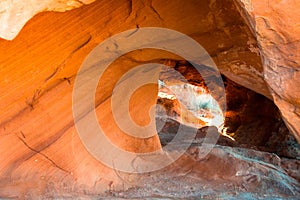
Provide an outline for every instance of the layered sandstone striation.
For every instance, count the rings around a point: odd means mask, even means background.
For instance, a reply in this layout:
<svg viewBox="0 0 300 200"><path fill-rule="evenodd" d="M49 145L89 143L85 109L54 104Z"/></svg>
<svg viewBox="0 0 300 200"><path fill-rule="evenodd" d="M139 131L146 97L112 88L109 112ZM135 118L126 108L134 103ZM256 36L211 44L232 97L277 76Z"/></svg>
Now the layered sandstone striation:
<svg viewBox="0 0 300 200"><path fill-rule="evenodd" d="M87 55L100 43L111 36L132 28L132 35L142 27L162 27L172 29L190 36L205 48L223 74L235 82L269 98L274 99L290 129L299 140L299 79L299 72L297 68L299 56L297 12L284 11L285 1L267 6L266 1L243 1L235 5L231 0L218 1L208 0L176 0L168 2L142 0L94 1L49 1L43 4L32 1L10 1L1 0L0 5L0 36L6 39L0 39L0 113L0 197L23 198L34 198L46 193L49 197L66 198L70 195L102 194L114 191L125 190L136 185L131 183L139 183L140 177L133 174L121 174L96 160L86 149L82 143L75 128L72 112L72 95L76 74ZM175 55L164 51L146 49L131 52L121 57L114 62L100 81L95 97L96 115L108 132L107 136L117 145L123 149L133 152L146 152L160 149L160 142L157 135L144 139L137 139L124 134L114 123L110 108L110 102L113 88L121 76L133 67L150 62L162 63L166 60L175 61L183 59ZM203 161L206 165L197 169L188 181L194 182L197 175L207 180L225 180L251 181L250 190L259 194L255 187L265 180L247 173L246 167L240 167L238 159L233 159L227 174L223 176L223 168L218 168L218 174L211 171L211 167L219 166L225 162L220 155L231 154L216 150L212 155L216 162ZM137 113L135 117L140 124L148 124L149 116L145 109L156 103L157 85L141 88L131 102L132 112ZM279 175L287 183L284 187L278 186L279 195L298 195L299 191L294 191L298 186L294 179L290 178L280 166L280 159L275 157L276 164L271 162L271 168L279 168ZM43 12L28 20L38 12L51 10L60 11L68 10L89 3L81 7L64 13L50 12ZM252 166L245 157L243 166ZM243 192L245 188L238 188L236 192ZM209 170L204 176L202 170ZM234 184L227 188L235 188ZM186 163L184 159L178 162ZM272 155L264 154L267 158Z"/></svg>
<svg viewBox="0 0 300 200"><path fill-rule="evenodd" d="M45 11L57 11L62 12L73 9L92 2L96 0L46 0L42 1L36 0L25 1L21 1L1 0L0 3L0 37L5 39L10 40L14 39L21 30L28 20L29 21L35 14Z"/></svg>

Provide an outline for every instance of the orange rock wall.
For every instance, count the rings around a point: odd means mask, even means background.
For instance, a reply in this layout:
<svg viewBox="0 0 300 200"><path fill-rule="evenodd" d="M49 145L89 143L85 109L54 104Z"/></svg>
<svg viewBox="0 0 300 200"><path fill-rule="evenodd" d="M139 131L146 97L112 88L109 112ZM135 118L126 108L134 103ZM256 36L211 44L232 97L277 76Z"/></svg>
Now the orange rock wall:
<svg viewBox="0 0 300 200"><path fill-rule="evenodd" d="M263 67L259 54L258 47L263 54L267 50L267 43L257 42L250 29L244 21L232 1L228 0L220 1L211 1L207 0L199 1L193 0L183 1L177 0L166 3L162 1L109 1L99 1L65 13L46 12L38 14L28 22L17 37L13 41L0 40L0 111L0 193L4 195L17 196L22 196L27 189L40 188L31 192L37 195L47 190L60 191L79 191L88 190L96 193L110 189L126 188L117 173L100 163L91 156L83 146L74 127L72 112L72 92L75 76L81 64L90 51L106 38L123 31L140 27L154 26L170 28L186 34L200 43L212 57L222 73L238 83L266 96L272 98L266 85L264 78L268 81L270 87L275 90L265 73L269 52L265 54ZM143 50L131 53L115 62L105 78L100 81L96 97L97 113L106 112L106 105L114 84L123 73L134 66L149 61L160 61L166 59L178 59L178 57L165 52ZM119 145L128 150L136 151L145 142L144 151L160 148L157 136L149 141L144 140L137 142L133 140L121 141ZM294 100L293 104L298 105L296 86L285 95ZM291 126L292 130L298 130L296 125L298 118L285 117ZM279 98L272 92L274 99L281 109L291 104L279 104L284 98ZM296 68L287 67L282 69L295 71L291 76L297 76ZM151 97L149 103L154 102L155 98ZM287 116L288 112L283 112L283 116ZM298 83L294 78L293 85Z"/></svg>
<svg viewBox="0 0 300 200"><path fill-rule="evenodd" d="M279 108L285 121L289 128L294 134L299 143L300 140L300 70L299 65L300 67L300 14L299 10L300 6L300 2L296 0L280 1L254 0L248 0L244 1L236 1L239 8L245 19L246 19L257 39L263 63L263 74L272 95L275 103Z"/></svg>

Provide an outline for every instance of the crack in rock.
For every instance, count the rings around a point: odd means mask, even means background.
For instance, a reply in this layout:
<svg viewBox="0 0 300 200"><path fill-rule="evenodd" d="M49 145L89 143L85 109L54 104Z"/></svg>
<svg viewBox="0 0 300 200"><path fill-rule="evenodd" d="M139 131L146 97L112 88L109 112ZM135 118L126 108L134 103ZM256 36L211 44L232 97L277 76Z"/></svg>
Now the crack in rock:
<svg viewBox="0 0 300 200"><path fill-rule="evenodd" d="M61 170L69 174L71 174L71 172L70 172L65 169L61 167L57 164L50 158L46 155L40 151L35 149L28 145L26 141L18 135L16 134L20 141L29 149L37 154L41 155L42 156L49 161L52 165ZM21 132L23 137L24 137L24 134L25 133Z"/></svg>

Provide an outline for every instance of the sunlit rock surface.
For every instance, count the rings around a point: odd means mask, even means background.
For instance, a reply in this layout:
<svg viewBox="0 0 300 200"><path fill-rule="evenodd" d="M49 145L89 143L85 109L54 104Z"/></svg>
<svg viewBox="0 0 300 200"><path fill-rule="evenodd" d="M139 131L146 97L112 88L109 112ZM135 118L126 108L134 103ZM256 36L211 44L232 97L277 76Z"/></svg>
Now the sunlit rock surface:
<svg viewBox="0 0 300 200"><path fill-rule="evenodd" d="M163 99L176 100L180 105L176 108L175 106L174 110L177 114L174 119L179 121L182 123L200 128L207 126L215 126L221 131L223 127L224 123L224 118L223 113L218 103L208 92L204 91L199 92L195 90L199 90L203 89L192 85L188 83L178 83L175 85L168 85L161 81L160 82L160 88L158 96L162 99L159 101L163 101ZM157 112L163 112L162 110Z"/></svg>
<svg viewBox="0 0 300 200"><path fill-rule="evenodd" d="M61 12L73 9L92 2L96 0L19 0L15 1L11 0L0 0L0 37L5 39L10 40L14 39L21 30L27 21L31 19L35 15L40 12L47 11L57 11Z"/></svg>
<svg viewBox="0 0 300 200"><path fill-rule="evenodd" d="M149 176L140 177L133 174L123 174L106 166L94 158L83 145L74 126L72 111L72 93L76 74L81 64L91 50L104 40L117 33L130 29L134 32L142 27L157 26L176 30L191 37L204 47L215 62L221 72L235 82L272 99L264 78L264 69L260 55L260 46L255 36L231 0L216 1L204 0L176 0L168 2L162 1L98 1L64 13L46 12L38 14L30 20L13 41L0 40L0 94L0 198L36 199L40 197L74 198L79 197L84 198L119 195L144 187L146 192L130 194L144 198L152 194L150 188L167 192L153 192L156 196L172 197L185 194L179 182L176 182L176 175L187 178L189 184L199 188L187 190L197 190L197 196L211 195L213 197L220 197L220 191L227 193L236 186L236 192L228 194L233 196L250 195L262 197L297 197L299 188L295 180L299 175L299 161L294 158L281 159L282 167L270 161L262 163L258 155L255 160L247 152L257 154L249 150L244 150L243 156L234 152L238 151L229 147L229 152L223 152L217 159L213 154L212 159L195 160L184 157L177 162L185 166L194 166L192 177L188 177L190 168L170 166L171 172L157 172L158 177L148 181ZM111 139L126 150L136 152L146 152L160 147L160 142L157 137L145 140L136 140L123 134L113 125L111 116L101 118L101 114L109 114L110 98L114 85L124 73L135 66L148 62L162 63L167 59L175 62L182 59L165 52L148 50L133 51L114 62L104 79L100 81L95 97L95 108L100 120L110 131ZM143 103L156 102L157 86L142 89L138 94L144 97ZM265 158L270 156L278 161L278 157L272 154L257 152ZM0 8L3 19L10 19L3 9L2 4ZM298 117L286 118L292 124L297 124ZM142 110L144 105L135 100L137 111ZM149 116L140 112L140 119L147 122ZM204 132L199 131L198 146L201 146L201 136ZM10 29L15 34L20 27L14 28L14 23ZM7 29L9 24L1 23L1 28ZM292 89L297 90L295 78L290 80L294 80ZM188 71L186 75L193 77L194 72ZM35 10L42 11L40 2ZM230 159L230 166L222 157ZM293 98L292 104L297 104L297 99ZM82 4L74 3L69 8ZM251 178L251 173L260 176ZM22 1L0 1L6 3ZM267 186L272 190L261 190ZM224 139L224 143L234 144ZM276 177L275 181L267 175ZM22 17L20 25L25 22ZM240 188L242 181L246 184ZM239 175L237 168L241 169Z"/></svg>
<svg viewBox="0 0 300 200"><path fill-rule="evenodd" d="M158 107L157 116L164 112L174 112L173 114L169 113L170 117L184 124L194 126L200 128L207 126L215 126L221 131L224 125L224 110L222 110L220 104L211 94L206 84L200 74L198 78L199 83L198 84L199 86L190 84L187 79L183 76L177 71L171 68L170 70L166 69L162 71L160 76L159 85L158 102L161 102L162 107ZM172 108L168 108L168 104L164 105L164 101L171 101ZM225 89L222 93L225 94Z"/></svg>

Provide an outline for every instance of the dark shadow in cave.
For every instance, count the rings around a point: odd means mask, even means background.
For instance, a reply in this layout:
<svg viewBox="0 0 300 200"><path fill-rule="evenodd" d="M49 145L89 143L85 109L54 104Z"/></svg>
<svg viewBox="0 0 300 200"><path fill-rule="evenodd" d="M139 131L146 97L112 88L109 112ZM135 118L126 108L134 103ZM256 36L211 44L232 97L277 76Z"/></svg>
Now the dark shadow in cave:
<svg viewBox="0 0 300 200"><path fill-rule="evenodd" d="M222 75L225 88L227 109L225 115L224 127L227 134L235 140L231 139L220 134L217 144L220 145L253 149L267 152L274 153L281 157L300 159L300 146L284 124L279 111L275 104L270 100L262 95L257 93L234 82ZM157 104L162 105L166 110L166 115L163 116L160 112L157 112L156 121L157 124L164 124L163 128L159 132L160 141L163 146L172 141L173 138L177 133L180 122L174 119L174 115L176 115L178 105L174 100L158 97ZM197 75L193 66L186 62L180 61L175 64L174 69L183 75L191 85L202 85L201 76ZM193 143L201 143L207 132L208 126L203 126L205 127L198 128L196 137ZM176 77L166 75L168 79L176 79ZM217 127L211 127L217 132L218 131ZM161 79L166 78L164 74Z"/></svg>

